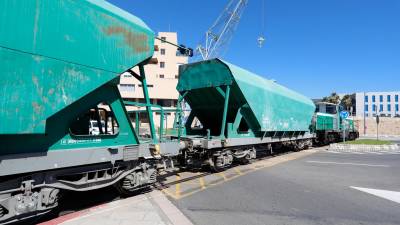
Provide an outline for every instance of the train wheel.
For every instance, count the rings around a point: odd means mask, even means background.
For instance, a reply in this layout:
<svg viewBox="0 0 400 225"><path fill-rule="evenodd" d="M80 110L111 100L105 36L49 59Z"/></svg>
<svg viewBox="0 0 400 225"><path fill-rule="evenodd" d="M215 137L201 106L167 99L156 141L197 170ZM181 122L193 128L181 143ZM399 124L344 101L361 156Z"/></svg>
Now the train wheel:
<svg viewBox="0 0 400 225"><path fill-rule="evenodd" d="M212 171L216 172L220 172L231 166L233 161L233 156L231 151L229 150L224 150L222 151L218 151L213 154L209 159L209 164Z"/></svg>
<svg viewBox="0 0 400 225"><path fill-rule="evenodd" d="M116 188L121 195L128 196L134 195L144 190L148 189L152 186L151 185L155 183L157 178L156 170L147 168L149 169L135 171L131 173L126 176L119 182L115 185Z"/></svg>
<svg viewBox="0 0 400 225"><path fill-rule="evenodd" d="M0 218L4 216L6 214L6 210L0 205Z"/></svg>

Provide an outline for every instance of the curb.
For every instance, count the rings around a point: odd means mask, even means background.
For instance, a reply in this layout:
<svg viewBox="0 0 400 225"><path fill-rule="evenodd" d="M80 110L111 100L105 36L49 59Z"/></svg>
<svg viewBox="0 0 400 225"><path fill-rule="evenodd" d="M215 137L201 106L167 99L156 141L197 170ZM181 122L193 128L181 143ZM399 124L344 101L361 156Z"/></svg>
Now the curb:
<svg viewBox="0 0 400 225"><path fill-rule="evenodd" d="M380 151L399 150L400 149L399 145L395 144L383 145L374 145L354 144L340 144L334 143L336 144L330 144L329 149L330 150L361 150L376 151Z"/></svg>
<svg viewBox="0 0 400 225"><path fill-rule="evenodd" d="M145 225L143 224L183 225L193 225L191 221L174 205L167 198L160 190L154 190L153 191L135 196L106 203L86 209L58 217L49 221L43 222L37 225L61 225L104 224L108 224L112 225L121 223L126 224ZM122 217L121 221L99 221L99 218L103 218L106 214L107 216L111 215L121 213L121 209L123 217ZM150 217L155 214L159 217L152 219ZM127 215L126 212L127 210L132 210ZM142 205L147 202L147 207ZM144 220L147 215L148 218Z"/></svg>

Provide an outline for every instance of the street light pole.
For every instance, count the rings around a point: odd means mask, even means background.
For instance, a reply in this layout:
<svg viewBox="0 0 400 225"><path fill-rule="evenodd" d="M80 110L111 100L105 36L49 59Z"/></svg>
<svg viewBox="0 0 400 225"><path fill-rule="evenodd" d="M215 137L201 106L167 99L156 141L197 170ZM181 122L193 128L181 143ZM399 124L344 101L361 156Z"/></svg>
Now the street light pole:
<svg viewBox="0 0 400 225"><path fill-rule="evenodd" d="M366 114L365 116L366 112L365 113L366 109L365 111L365 105L366 101L365 100L366 94L364 91L364 110L363 117L364 115L363 121L364 119L364 125L363 123L364 127L364 130L363 128L364 133L364 137L366 134Z"/></svg>
<svg viewBox="0 0 400 225"><path fill-rule="evenodd" d="M376 122L377 126L376 131L377 129L376 139L379 140L379 130L378 132L379 126L379 121L380 123L379 118L379 116L377 112L378 112L377 107L376 108Z"/></svg>

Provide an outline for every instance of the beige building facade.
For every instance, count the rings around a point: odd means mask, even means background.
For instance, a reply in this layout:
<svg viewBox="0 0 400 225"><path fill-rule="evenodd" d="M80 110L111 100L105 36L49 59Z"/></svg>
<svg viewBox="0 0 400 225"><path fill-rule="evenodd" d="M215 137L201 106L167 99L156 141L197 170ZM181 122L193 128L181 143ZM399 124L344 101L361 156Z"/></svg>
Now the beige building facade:
<svg viewBox="0 0 400 225"><path fill-rule="evenodd" d="M179 95L176 89L178 78L179 66L188 62L188 57L180 55L177 51L177 47L156 39L155 44L158 51L155 51L153 57L157 59L158 63L156 64L149 64L144 67L146 75L149 94L152 104L160 105L165 109L174 109L177 104L177 100ZM136 102L144 102L143 92L141 83L128 73L123 73L120 78L119 90L123 99ZM176 44L178 43L177 33L173 32L159 32L158 37L169 42ZM175 114L174 112L165 113L164 124L164 128L172 128ZM146 113L140 113L140 119L141 123L140 127L148 127L148 121ZM154 112L153 115L157 129L160 125L160 112ZM144 110L144 108L128 106L127 111ZM134 113L132 113L132 121L134 121ZM134 68L133 70L138 73L138 69Z"/></svg>

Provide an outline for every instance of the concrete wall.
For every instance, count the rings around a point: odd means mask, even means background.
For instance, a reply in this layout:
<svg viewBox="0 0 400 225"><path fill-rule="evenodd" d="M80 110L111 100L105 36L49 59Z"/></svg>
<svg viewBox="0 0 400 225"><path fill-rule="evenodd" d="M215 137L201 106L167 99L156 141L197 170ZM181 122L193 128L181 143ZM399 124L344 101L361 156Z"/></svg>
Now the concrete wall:
<svg viewBox="0 0 400 225"><path fill-rule="evenodd" d="M380 135L400 135L400 118L382 118L381 116L378 130ZM376 135L377 130L376 119L374 118L366 118L365 123L366 127L365 132L365 134L369 136L372 135ZM360 133L360 135L364 135L364 119L361 117L354 119L355 123L355 125Z"/></svg>

